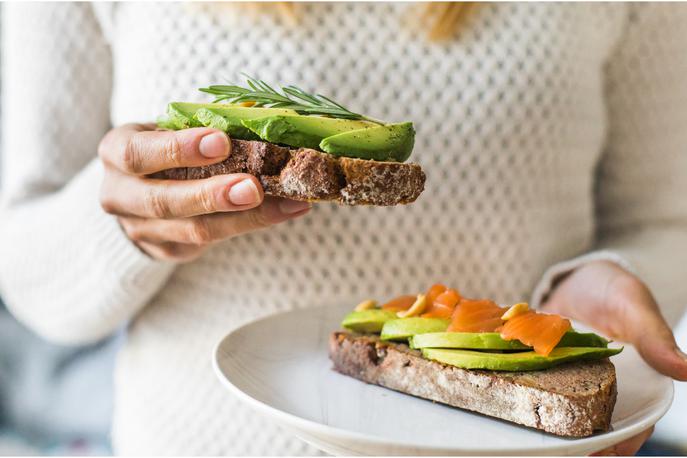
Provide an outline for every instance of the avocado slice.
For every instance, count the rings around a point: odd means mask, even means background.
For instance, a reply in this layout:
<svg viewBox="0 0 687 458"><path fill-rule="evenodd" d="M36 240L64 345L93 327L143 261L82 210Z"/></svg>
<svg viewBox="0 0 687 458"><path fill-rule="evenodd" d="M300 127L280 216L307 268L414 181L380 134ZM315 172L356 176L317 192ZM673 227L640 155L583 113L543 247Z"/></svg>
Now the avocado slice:
<svg viewBox="0 0 687 458"><path fill-rule="evenodd" d="M492 353L469 350L449 349L422 349L422 353L425 358L465 369L477 369L507 371L528 371L548 369L561 363L580 360L593 360L606 358L620 353L623 348L575 347L557 347L547 356L542 356L532 351L512 353Z"/></svg>
<svg viewBox="0 0 687 458"><path fill-rule="evenodd" d="M354 311L345 316L340 326L355 332L366 333L379 333L386 322L397 318L396 313L391 311L379 309L368 309L370 310Z"/></svg>
<svg viewBox="0 0 687 458"><path fill-rule="evenodd" d="M232 104L171 102L166 109L168 118L164 123L178 129L204 126L217 128L225 131L236 138L247 139L258 139L258 137L247 129L241 124L241 120L278 115L295 115L296 111L288 109L252 107L248 107ZM247 135L251 138L242 138Z"/></svg>
<svg viewBox="0 0 687 458"><path fill-rule="evenodd" d="M173 120L167 116L161 116L157 119L156 123L158 127L162 129L177 130L179 129L177 123Z"/></svg>
<svg viewBox="0 0 687 458"><path fill-rule="evenodd" d="M480 349L497 350L527 350L532 349L517 340L508 341L501 338L499 333L491 332L476 332L472 333L466 332L434 332L414 335L409 340L411 348L419 349L426 348Z"/></svg>
<svg viewBox="0 0 687 458"><path fill-rule="evenodd" d="M202 127L202 124L194 118L195 112L199 109L211 104L203 104L179 102L173 102L168 104L167 109L168 122L177 130L194 127Z"/></svg>
<svg viewBox="0 0 687 458"><path fill-rule="evenodd" d="M220 106L214 107L201 108L196 111L194 118L200 122L203 126L216 128L225 131L233 138L248 140L260 140L259 136L243 125L244 120L282 114L287 115L296 113L292 110L286 109L259 108L228 106Z"/></svg>
<svg viewBox="0 0 687 458"><path fill-rule="evenodd" d="M434 318L425 318L419 317L401 318L393 317L396 318L386 322L381 330L381 340L404 340L414 335L428 333L445 331L449 324L449 320Z"/></svg>
<svg viewBox="0 0 687 458"><path fill-rule="evenodd" d="M218 113L216 109L208 108L200 108L194 115L194 119L200 122L203 126L218 129L228 133L234 138L247 139L245 140L259 139L258 136L243 126L239 119L238 126L232 125L231 121Z"/></svg>
<svg viewBox="0 0 687 458"><path fill-rule="evenodd" d="M415 131L411 122L406 122L397 124L381 125L362 130L355 130L330 136L322 140L319 145L321 150L335 155L383 161L391 161L404 162L411 154L414 145Z"/></svg>
<svg viewBox="0 0 687 458"><path fill-rule="evenodd" d="M581 333L574 331L568 331L561 340L558 347L596 347L607 348L610 341L594 333Z"/></svg>
<svg viewBox="0 0 687 458"><path fill-rule="evenodd" d="M382 125L367 121L300 115L294 110L282 108L247 107L234 104L171 102L167 108L167 117L157 121L160 127L176 130L203 126L215 128L225 131L233 138L248 140L262 140L294 147L304 147L318 149L336 156L355 157L365 159L404 162L413 150L415 132L412 123L408 122L396 124Z"/></svg>
<svg viewBox="0 0 687 458"><path fill-rule="evenodd" d="M435 332L415 335L410 338L410 346L417 349L426 348L450 348L496 350L528 350L532 348L516 340L508 340L502 339L499 333L491 332L477 333L455 332ZM596 347L605 348L608 344L607 340L593 333L580 333L573 331L569 331L563 337L557 347Z"/></svg>
<svg viewBox="0 0 687 458"><path fill-rule="evenodd" d="M329 118L317 116L283 115L269 116L254 119L246 119L242 121L243 125L252 131L265 141L296 147L302 147L318 149L321 141L327 137L349 131L370 128L376 126L374 123L344 119Z"/></svg>

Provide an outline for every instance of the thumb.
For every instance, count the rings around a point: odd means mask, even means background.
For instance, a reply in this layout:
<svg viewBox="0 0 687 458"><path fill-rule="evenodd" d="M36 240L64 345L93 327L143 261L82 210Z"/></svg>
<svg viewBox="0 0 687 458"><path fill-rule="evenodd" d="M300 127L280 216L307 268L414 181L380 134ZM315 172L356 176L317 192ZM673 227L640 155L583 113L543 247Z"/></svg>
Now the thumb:
<svg viewBox="0 0 687 458"><path fill-rule="evenodd" d="M636 348L645 361L659 372L676 380L687 381L687 356L677 346L673 333L661 314L653 299L649 297L648 300L628 305L626 313L626 337Z"/></svg>
<svg viewBox="0 0 687 458"><path fill-rule="evenodd" d="M679 349L670 330L667 327L663 330L654 327L656 335L651 335L650 329L636 341L635 345L643 359L657 371L674 379L682 381L687 381L687 355ZM669 335L664 334L667 329Z"/></svg>

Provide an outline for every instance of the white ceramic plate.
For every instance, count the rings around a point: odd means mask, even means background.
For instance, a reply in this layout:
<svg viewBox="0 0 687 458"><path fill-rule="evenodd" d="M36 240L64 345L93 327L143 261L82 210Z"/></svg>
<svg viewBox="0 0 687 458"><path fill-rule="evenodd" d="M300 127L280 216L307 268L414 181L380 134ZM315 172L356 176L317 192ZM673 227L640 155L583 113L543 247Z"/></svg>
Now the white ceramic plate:
<svg viewBox="0 0 687 458"><path fill-rule="evenodd" d="M639 433L657 422L669 409L673 396L673 382L649 368L632 348L626 347L624 352L613 358L617 371L619 394L612 421L612 432L581 439L564 439L499 420L442 405L361 382L333 371L327 353L327 343L330 332L339 328L339 321L350 308L320 308L278 314L246 325L227 335L218 345L213 356L213 363L217 375L230 392L308 442L330 453L350 455L580 455L599 450Z"/></svg>

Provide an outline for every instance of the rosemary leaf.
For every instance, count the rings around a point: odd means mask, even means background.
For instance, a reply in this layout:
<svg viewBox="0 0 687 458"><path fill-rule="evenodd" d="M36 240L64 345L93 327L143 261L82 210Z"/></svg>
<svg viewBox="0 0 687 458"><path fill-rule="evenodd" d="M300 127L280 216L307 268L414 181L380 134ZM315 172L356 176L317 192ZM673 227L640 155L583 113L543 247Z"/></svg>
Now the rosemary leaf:
<svg viewBox="0 0 687 458"><path fill-rule="evenodd" d="M212 85L198 90L215 96L214 102L227 102L231 103L254 102L254 107L281 108L291 109L302 115L316 115L355 120L365 120L382 125L386 123L351 111L329 98L320 94L311 94L296 86L290 85L281 87L281 93L264 81L244 74L248 88L237 85Z"/></svg>

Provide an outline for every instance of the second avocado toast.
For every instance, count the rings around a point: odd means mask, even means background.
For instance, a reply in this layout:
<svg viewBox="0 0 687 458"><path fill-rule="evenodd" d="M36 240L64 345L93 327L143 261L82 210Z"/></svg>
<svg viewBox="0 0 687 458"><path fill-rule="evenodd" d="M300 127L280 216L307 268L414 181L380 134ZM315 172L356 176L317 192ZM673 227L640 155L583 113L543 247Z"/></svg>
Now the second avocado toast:
<svg viewBox="0 0 687 458"><path fill-rule="evenodd" d="M258 177L266 194L298 200L317 201L333 201L348 205L371 205L388 206L413 202L424 189L425 175L418 164L405 163L413 149L415 133L412 122L386 123L350 111L327 97L310 94L294 86L282 87L280 93L261 80L247 78L248 88L234 85L208 87L200 90L215 95L215 103L171 102L167 108L167 116L158 122L160 127L174 130L198 127L212 127L226 132L231 138L232 152L225 161L204 167L171 169L154 175L155 178L180 180L206 178L217 174L250 173Z"/></svg>
<svg viewBox="0 0 687 458"><path fill-rule="evenodd" d="M608 430L617 394L615 368L608 358L621 352L623 348L608 348L609 341L596 334L576 332L566 318L532 311L525 302L502 308L490 300L465 299L454 289L438 284L432 286L426 294L400 296L380 306L373 300L364 301L343 319L342 326L348 331L331 333L328 352L336 371L376 385L538 429L560 436L581 437Z"/></svg>

